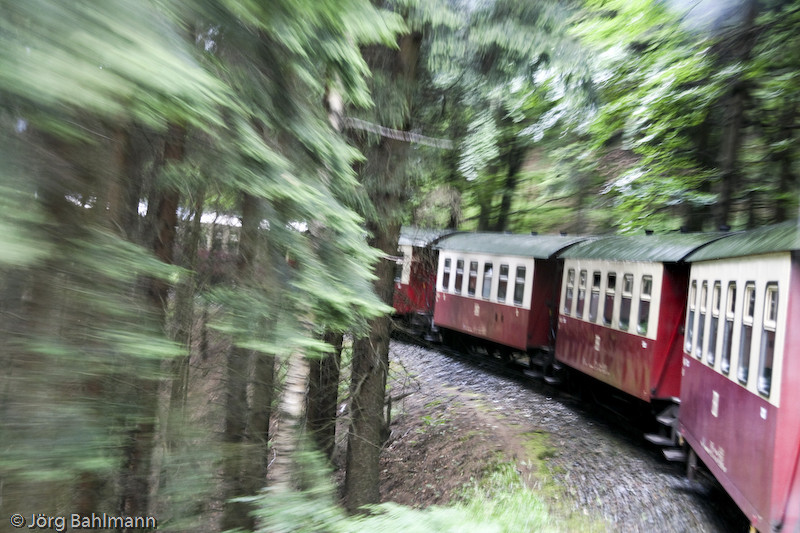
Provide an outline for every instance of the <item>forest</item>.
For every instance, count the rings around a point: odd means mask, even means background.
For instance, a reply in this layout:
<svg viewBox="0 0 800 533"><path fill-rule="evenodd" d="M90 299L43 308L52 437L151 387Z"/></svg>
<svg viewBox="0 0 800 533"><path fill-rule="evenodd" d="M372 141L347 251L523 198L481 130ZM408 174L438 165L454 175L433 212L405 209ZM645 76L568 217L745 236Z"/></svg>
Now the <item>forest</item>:
<svg viewBox="0 0 800 533"><path fill-rule="evenodd" d="M400 225L482 231L604 233L703 231L750 228L797 218L800 160L800 0L137 0L0 0L0 366L0 519L28 525L38 517L157 517L160 531L347 531L405 527L416 511L379 507L379 461L387 429L386 395L392 286ZM343 447L343 479L337 487L330 479L331 458ZM142 531L133 525L115 524L117 531Z"/></svg>

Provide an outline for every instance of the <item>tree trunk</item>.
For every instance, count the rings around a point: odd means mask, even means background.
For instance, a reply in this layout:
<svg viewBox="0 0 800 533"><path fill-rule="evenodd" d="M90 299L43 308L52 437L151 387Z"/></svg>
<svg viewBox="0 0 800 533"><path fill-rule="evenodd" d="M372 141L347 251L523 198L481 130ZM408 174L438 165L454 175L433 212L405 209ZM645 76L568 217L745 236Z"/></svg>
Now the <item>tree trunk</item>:
<svg viewBox="0 0 800 533"><path fill-rule="evenodd" d="M319 448L329 460L332 456L335 448L336 413L338 402L338 389L343 338L343 334L327 331L322 339L333 347L333 351L326 353L323 357L310 361L309 388L307 400L307 425L309 432Z"/></svg>
<svg viewBox="0 0 800 533"><path fill-rule="evenodd" d="M274 378L275 358L272 354L258 353L254 357L253 377L251 382L252 400L247 437L249 451L243 479L243 492L247 494L255 494L267 484L267 469L269 461L268 446L270 435L270 422L274 390ZM265 329L270 326L263 324Z"/></svg>
<svg viewBox="0 0 800 533"><path fill-rule="evenodd" d="M573 221L568 227L568 230L573 233L587 233L587 210L589 209L587 205L587 200L590 196L591 191L589 183L590 179L587 173L572 169L572 177L576 183L576 191L573 195L574 202L573 207L575 214Z"/></svg>
<svg viewBox="0 0 800 533"><path fill-rule="evenodd" d="M709 171L715 167L715 161L710 148L711 121L707 118L692 130L692 136L694 147L693 153L695 160L701 169ZM687 201L682 204L682 225L686 231L695 232L703 231L705 224L713 219L713 214L708 206L704 205L699 206ZM712 193L713 184L707 178L698 186L698 193Z"/></svg>
<svg viewBox="0 0 800 533"><path fill-rule="evenodd" d="M775 204L775 222L782 222L795 217L794 207L796 194L797 177L793 169L792 150L793 127L797 111L797 98L793 95L789 95L781 117L777 139L771 144L783 146L780 150L772 156L777 163L779 170L778 198Z"/></svg>
<svg viewBox="0 0 800 533"><path fill-rule="evenodd" d="M734 192L740 184L740 168L738 155L741 147L743 123L748 99L746 81L740 77L733 81L731 91L727 97L724 106L723 129L719 155L719 163L720 173L718 189L719 198L714 215L715 224L719 227L729 225ZM757 0L748 0L746 7L747 11L742 27L743 38L739 37L740 41L731 58L732 62L746 61L749 57L755 41L753 29L757 12Z"/></svg>
<svg viewBox="0 0 800 533"><path fill-rule="evenodd" d="M740 89L729 97L726 105L724 130L720 153L720 175L718 188L719 196L714 219L718 228L729 224L732 207L733 194L739 185L738 151L741 144L741 136L742 122L745 109L744 96Z"/></svg>
<svg viewBox="0 0 800 533"><path fill-rule="evenodd" d="M248 415L247 392L247 372L253 351L234 345L229 352L227 360L227 371L225 413L225 425L223 439L225 446L223 464L223 513L221 519L221 530L240 528L252 529L255 521L248 515L252 508L248 503L229 501L234 498L246 495L245 469L249 469L252 465L245 465L246 455L242 445L246 438ZM258 199L244 192L242 199L242 221L237 262L237 284L245 287L251 278L256 251L259 218ZM246 310L240 309L237 313L241 331L248 331L250 319Z"/></svg>
<svg viewBox="0 0 800 533"><path fill-rule="evenodd" d="M345 481L345 503L348 510L355 511L367 504L377 503L379 499L379 457L386 435L383 411L388 362L390 319L388 315L370 321L370 336L354 341L350 394L350 420ZM383 139L367 158L379 177L369 180L367 189L375 214L367 221L367 228L372 236L370 244L388 256L395 256L400 232L400 221L408 190L406 171L408 160L408 145L397 140ZM412 92L416 79L416 72L422 37L419 33L409 33L399 38L399 49L395 51L383 49L375 55L373 69L390 67L392 89L403 88L402 98L406 112L403 128L408 130L413 106ZM376 267L375 293L382 301L391 306L394 275L394 262L382 258Z"/></svg>
<svg viewBox="0 0 800 533"><path fill-rule="evenodd" d="M231 499L244 495L242 482L243 456L242 444L246 430L247 414L247 382L246 373L248 368L249 350L234 347L229 350L226 362L225 403L225 413L224 417L222 481L223 512L220 526L223 531L240 527L246 528L251 525L248 515L249 507L242 502L230 502Z"/></svg>
<svg viewBox="0 0 800 533"><path fill-rule="evenodd" d="M275 459L272 466L271 475L274 487L279 490L293 490L297 487L294 484L293 453L297 448L300 433L304 399L308 377L308 362L303 354L295 352L288 359L284 390L279 405L279 421L274 440Z"/></svg>
<svg viewBox="0 0 800 533"><path fill-rule="evenodd" d="M127 435L121 480L121 490L118 511L121 515L132 516L146 515L148 511L150 487L150 469L154 442L158 400L158 382L152 378L143 378L137 382L138 393L141 400L139 422ZM160 194L156 206L156 234L153 244L154 254L164 263L173 264L173 254L176 236L177 216L180 194L176 189L170 187ZM182 126L172 123L169 127L164 150L164 162L181 162L184 158L186 129ZM151 304L162 326L166 326L169 286L164 280L152 279L148 292ZM156 375L158 362L153 362L152 375Z"/></svg>
<svg viewBox="0 0 800 533"><path fill-rule="evenodd" d="M350 395L350 423L347 453L347 465L345 481L346 508L351 511L356 511L365 505L378 503L380 498L379 485L379 465L380 453L387 436L383 409L389 362L388 357L390 326L390 316L383 316L370 321L370 333L368 337L357 339L354 343ZM375 287L377 295L387 304L391 303L394 266L391 261L384 259L377 265ZM390 255L395 252L399 236L400 224L395 224L382 232L376 233L371 245Z"/></svg>
<svg viewBox="0 0 800 533"><path fill-rule="evenodd" d="M479 192L475 194L478 196L479 207L479 211L477 231L489 231L491 228L491 218L492 206L491 195L483 192Z"/></svg>
<svg viewBox="0 0 800 533"><path fill-rule="evenodd" d="M510 149L507 158L507 172L499 211L494 228L495 231L505 231L508 227L511 207L518 181L518 177L524 161L525 151L521 147L515 146Z"/></svg>
<svg viewBox="0 0 800 533"><path fill-rule="evenodd" d="M178 431L175 426L182 424L189 385L189 376L192 329L194 321L194 303L197 287L196 269L197 271L199 242L202 237L201 219L204 207L205 193L203 189L195 195L192 221L188 226L183 256L182 264L188 271L185 278L177 287L175 299L175 317L176 326L174 338L180 344L186 348L187 355L175 358L171 363L171 381L170 398L167 425L165 433L166 437L167 448L171 450L175 449L175 439Z"/></svg>

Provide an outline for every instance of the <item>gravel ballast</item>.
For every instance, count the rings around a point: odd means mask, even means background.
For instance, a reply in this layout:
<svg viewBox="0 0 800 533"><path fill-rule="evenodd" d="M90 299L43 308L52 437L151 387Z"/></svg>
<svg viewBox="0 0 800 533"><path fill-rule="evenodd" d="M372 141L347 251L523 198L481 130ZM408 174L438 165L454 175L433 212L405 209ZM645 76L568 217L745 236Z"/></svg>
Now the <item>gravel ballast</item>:
<svg viewBox="0 0 800 533"><path fill-rule="evenodd" d="M448 487L462 483L457 477L472 475L463 462L476 461L490 449L497 449L509 457L520 456L519 440L532 433L546 434L549 446L555 450L544 457L551 484L557 486L560 509L594 518L607 524L610 531L673 532L717 532L746 531L747 521L717 484L707 479L690 482L685 478L685 465L667 462L658 450L634 431L610 421L594 408L586 406L540 382L506 375L439 351L393 340L390 351L392 366L392 395L400 395L404 391L414 391L401 401L384 456L384 499L419 506L448 503ZM459 449L459 443L465 443L466 450Z"/></svg>

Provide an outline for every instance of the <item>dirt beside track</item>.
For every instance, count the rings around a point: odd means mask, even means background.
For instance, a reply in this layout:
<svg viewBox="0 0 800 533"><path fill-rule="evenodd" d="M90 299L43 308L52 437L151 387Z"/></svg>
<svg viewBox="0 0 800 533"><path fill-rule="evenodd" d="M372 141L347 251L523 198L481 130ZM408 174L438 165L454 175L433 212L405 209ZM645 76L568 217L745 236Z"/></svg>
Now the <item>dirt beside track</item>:
<svg viewBox="0 0 800 533"><path fill-rule="evenodd" d="M393 341L390 354L392 365L389 385L392 397L405 396L393 405L391 435L382 459L382 499L416 507L447 504L457 498L465 485L478 478L499 461L512 461L526 483L541 494L563 531L593 530L659 532L717 532L746 531L746 522L736 508L715 484L707 481L687 482L682 465L668 463L638 436L629 434L571 400L561 399L558 391L538 383L498 375L458 359L417 346Z"/></svg>

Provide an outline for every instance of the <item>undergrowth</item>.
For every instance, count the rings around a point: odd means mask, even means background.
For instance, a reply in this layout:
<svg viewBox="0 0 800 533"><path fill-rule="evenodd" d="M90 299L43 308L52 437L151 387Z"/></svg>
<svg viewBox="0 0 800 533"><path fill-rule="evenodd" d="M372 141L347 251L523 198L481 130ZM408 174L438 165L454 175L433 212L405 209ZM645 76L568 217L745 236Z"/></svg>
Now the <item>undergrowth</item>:
<svg viewBox="0 0 800 533"><path fill-rule="evenodd" d="M306 452L299 460L312 471L305 474L308 489L291 492L269 489L260 495L249 500L258 502L260 523L258 533L275 532L314 532L349 533L365 531L376 532L431 533L504 533L553 532L561 530L552 526L553 522L542 499L526 486L514 464L494 458L488 466L487 474L466 487L459 502L447 507L433 506L423 509L415 509L390 502L369 507L365 515L349 516L337 505L334 489L321 473L323 468L320 459L313 453Z"/></svg>

